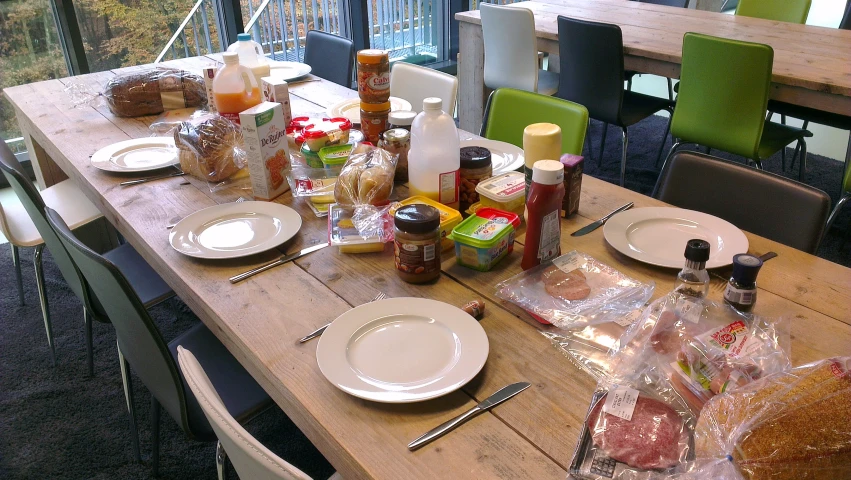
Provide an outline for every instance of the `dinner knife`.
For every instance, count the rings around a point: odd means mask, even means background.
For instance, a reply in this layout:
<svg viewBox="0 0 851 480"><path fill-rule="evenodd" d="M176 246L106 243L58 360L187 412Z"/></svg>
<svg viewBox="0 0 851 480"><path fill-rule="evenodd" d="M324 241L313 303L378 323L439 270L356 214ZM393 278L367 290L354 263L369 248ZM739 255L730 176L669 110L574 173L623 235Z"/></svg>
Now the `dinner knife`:
<svg viewBox="0 0 851 480"><path fill-rule="evenodd" d="M468 411L448 421L433 429L411 442L408 446L409 450L413 451L442 436L468 420L492 408L509 399L531 386L529 382L519 382L504 387Z"/></svg>
<svg viewBox="0 0 851 480"><path fill-rule="evenodd" d="M312 252L319 250L328 246L328 242L305 248L295 253L284 255L278 259L256 268L230 278L230 282L234 284L246 279L257 274L286 263L292 261Z"/></svg>
<svg viewBox="0 0 851 480"><path fill-rule="evenodd" d="M185 175L185 172L181 171L179 172L157 176L144 178L122 182L118 185L124 186L128 186L135 185L148 182L162 179Z"/></svg>
<svg viewBox="0 0 851 480"><path fill-rule="evenodd" d="M633 207L634 203L631 202L616 209L610 213L598 220L572 233L571 235L576 237L585 235L595 230L601 226L610 218L616 214L629 209Z"/></svg>

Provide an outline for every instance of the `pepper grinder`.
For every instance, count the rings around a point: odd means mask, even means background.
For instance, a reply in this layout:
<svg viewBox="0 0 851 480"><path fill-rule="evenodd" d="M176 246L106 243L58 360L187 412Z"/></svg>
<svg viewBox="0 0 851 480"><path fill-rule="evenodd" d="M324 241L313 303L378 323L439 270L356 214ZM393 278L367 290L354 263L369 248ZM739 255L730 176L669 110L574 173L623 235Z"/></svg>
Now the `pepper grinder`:
<svg viewBox="0 0 851 480"><path fill-rule="evenodd" d="M693 239L688 241L686 247L684 255L686 260L684 268L678 274L675 290L684 294L700 298L704 298L708 295L710 278L705 266L710 256L710 245L707 241L700 239Z"/></svg>

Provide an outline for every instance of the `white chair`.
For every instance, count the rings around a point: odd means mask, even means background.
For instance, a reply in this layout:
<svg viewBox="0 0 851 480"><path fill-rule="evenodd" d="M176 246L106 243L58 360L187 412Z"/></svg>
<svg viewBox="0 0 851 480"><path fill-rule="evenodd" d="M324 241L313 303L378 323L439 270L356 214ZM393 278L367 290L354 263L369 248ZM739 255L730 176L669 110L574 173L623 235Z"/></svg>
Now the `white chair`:
<svg viewBox="0 0 851 480"><path fill-rule="evenodd" d="M458 79L452 75L429 68L404 62L395 62L391 70L390 89L390 95L404 99L411 103L413 111L418 113L422 111L423 99L431 97L442 98L442 110L452 116L454 115L458 86Z"/></svg>
<svg viewBox="0 0 851 480"><path fill-rule="evenodd" d="M480 8L484 45L484 84L490 89L513 88L553 96L558 90L558 74L538 69L538 53L534 17L531 11L523 7L497 6L481 2Z"/></svg>
<svg viewBox="0 0 851 480"><path fill-rule="evenodd" d="M230 415L202 367L191 351L178 345L177 350L178 362L186 382L192 391L219 440L216 455L216 460L219 479L224 479L225 463L229 457L240 478L256 480L312 480L305 473L282 459L260 443ZM341 480L340 475L336 473L328 480Z"/></svg>

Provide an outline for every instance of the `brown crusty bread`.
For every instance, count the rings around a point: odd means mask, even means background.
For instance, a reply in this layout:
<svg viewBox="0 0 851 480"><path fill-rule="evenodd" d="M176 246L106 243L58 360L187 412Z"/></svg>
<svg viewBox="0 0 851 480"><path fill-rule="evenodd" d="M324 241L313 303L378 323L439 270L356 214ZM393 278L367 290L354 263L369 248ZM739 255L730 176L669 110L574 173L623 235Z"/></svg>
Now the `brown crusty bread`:
<svg viewBox="0 0 851 480"><path fill-rule="evenodd" d="M766 377L729 394L719 395L710 400L702 411L695 430L696 453L698 458L723 458L730 454L739 472L748 480L813 480L851 478L851 365L851 357L825 360Z"/></svg>
<svg viewBox="0 0 851 480"><path fill-rule="evenodd" d="M117 116L132 117L159 114L166 110L190 107L201 107L207 103L205 83L201 77L182 70L160 67L118 75L109 80L103 92L111 112Z"/></svg>
<svg viewBox="0 0 851 480"><path fill-rule="evenodd" d="M243 161L238 157L242 151L242 136L237 126L223 117L216 115L210 115L197 120L184 122L174 132L175 143L179 150L179 158L183 171L207 181L216 183L229 178L245 166Z"/></svg>

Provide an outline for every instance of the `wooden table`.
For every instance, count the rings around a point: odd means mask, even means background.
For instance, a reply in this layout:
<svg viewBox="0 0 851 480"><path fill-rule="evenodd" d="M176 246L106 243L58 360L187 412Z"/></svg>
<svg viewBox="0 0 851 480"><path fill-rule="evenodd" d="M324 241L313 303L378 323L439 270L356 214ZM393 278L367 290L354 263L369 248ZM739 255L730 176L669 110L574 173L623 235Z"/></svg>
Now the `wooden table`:
<svg viewBox="0 0 851 480"><path fill-rule="evenodd" d="M625 55L624 64L626 69L655 74L678 79L682 55L682 40L685 33L694 32L771 45L775 52L770 98L834 113L851 114L851 31L765 20L690 9L677 8L623 0L535 0L512 5L529 9L534 13L539 52L559 53L557 17L561 15L579 19L619 25L622 29ZM478 132L482 121L486 91L483 81L484 50L480 16L478 10L455 14L460 26L459 91L459 115L461 128Z"/></svg>
<svg viewBox="0 0 851 480"><path fill-rule="evenodd" d="M35 148L37 167L53 181L66 172L126 238L229 349L345 478L498 478L564 479L595 384L594 380L576 368L538 332L541 326L515 307L495 300L493 284L520 271L523 236L513 254L487 274L457 266L451 255L443 261L443 276L433 285L415 286L399 281L393 269L392 248L380 254L344 255L330 247L234 286L227 278L274 258L280 251L234 261L200 261L180 255L169 246L166 226L202 208L236 199L238 191L210 192L205 183L175 177L132 187L117 186L123 178L92 168L88 157L100 148L117 141L146 136L153 117L126 119L113 117L106 108L76 107L64 89L72 81L96 86L115 73L105 72L71 79L54 80L6 89L28 143ZM487 312L481 323L490 341L490 355L482 372L461 390L432 401L405 405L378 404L351 397L332 386L320 373L315 360L316 342L299 345L295 340L353 307L370 300L380 291L392 297L410 296L431 298L458 305L478 296L486 299ZM849 352L851 337L851 270L753 235L748 235L753 253L778 252L780 257L767 263L760 274L759 314L785 316L791 324L793 362L799 364ZM672 289L676 271L641 265L606 246L601 229L579 238L563 235L562 250L581 250L641 280L656 282L656 297ZM630 200L638 207L659 205L658 201L586 176L579 215L563 222L562 232L571 232ZM504 385L527 380L534 386L512 400L416 452L408 452L406 444L430 428L468 409ZM356 93L323 80L291 86L294 113L319 113L337 101ZM286 251L326 240L326 221L315 218L305 201L285 196L278 200L300 211L305 225ZM170 63L192 69L208 61L199 58ZM720 300L719 280L713 279L711 298Z"/></svg>

